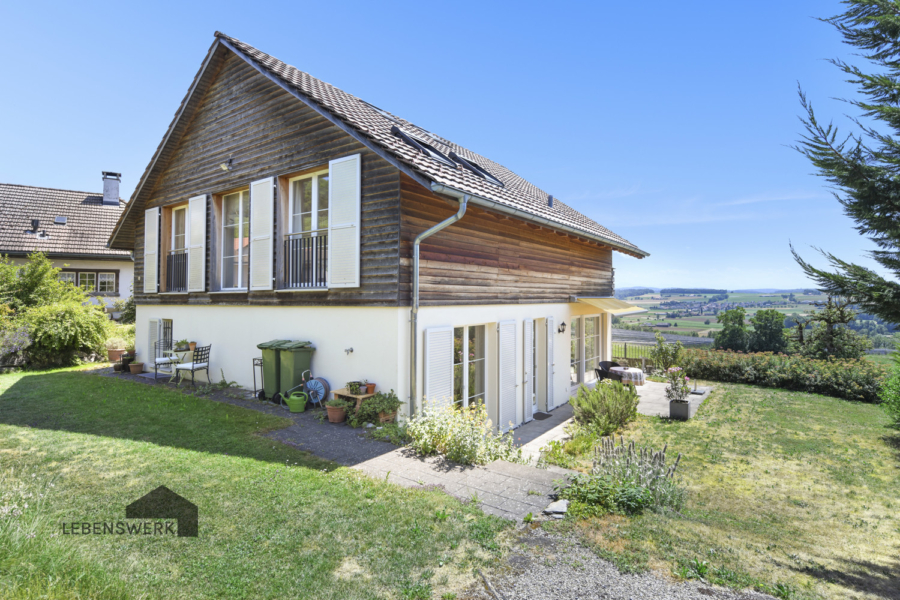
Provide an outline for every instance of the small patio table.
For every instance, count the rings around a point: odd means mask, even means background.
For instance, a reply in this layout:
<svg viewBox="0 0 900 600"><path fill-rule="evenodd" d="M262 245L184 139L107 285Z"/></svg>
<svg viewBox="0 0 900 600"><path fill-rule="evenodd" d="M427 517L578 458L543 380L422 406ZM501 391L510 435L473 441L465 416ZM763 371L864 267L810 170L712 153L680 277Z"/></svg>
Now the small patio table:
<svg viewBox="0 0 900 600"><path fill-rule="evenodd" d="M172 383L178 374L176 367L176 365L181 364L186 362L190 362L190 358L193 354L193 351L189 350L185 351L177 350L167 350L162 353L173 361L171 363L172 373L167 383ZM183 373L180 374L183 378Z"/></svg>
<svg viewBox="0 0 900 600"><path fill-rule="evenodd" d="M609 371L621 376L623 384L627 383L631 383L636 386L644 385L645 381L645 376L643 372L640 368L628 367L610 367Z"/></svg>

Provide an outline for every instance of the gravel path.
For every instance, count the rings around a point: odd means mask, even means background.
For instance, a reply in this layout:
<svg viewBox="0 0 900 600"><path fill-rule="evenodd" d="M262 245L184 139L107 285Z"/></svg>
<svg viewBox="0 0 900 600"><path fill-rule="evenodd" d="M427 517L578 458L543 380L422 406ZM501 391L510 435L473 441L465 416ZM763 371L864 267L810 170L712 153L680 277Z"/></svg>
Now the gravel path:
<svg viewBox="0 0 900 600"><path fill-rule="evenodd" d="M735 591L694 581L675 583L653 574L630 575L620 573L613 564L600 558L571 538L548 534L539 528L523 531L517 550L508 557L508 568L485 574L492 585L504 600L585 600L592 599L615 600L707 600L711 598L726 600L774 600L771 596L752 591ZM482 587L471 589L465 597L474 600L499 600Z"/></svg>

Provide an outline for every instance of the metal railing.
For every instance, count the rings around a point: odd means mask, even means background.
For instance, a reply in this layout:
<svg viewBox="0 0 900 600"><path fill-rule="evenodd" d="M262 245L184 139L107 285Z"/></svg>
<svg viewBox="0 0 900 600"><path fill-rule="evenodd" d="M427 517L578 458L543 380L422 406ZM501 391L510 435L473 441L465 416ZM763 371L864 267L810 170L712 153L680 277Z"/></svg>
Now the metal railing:
<svg viewBox="0 0 900 600"><path fill-rule="evenodd" d="M655 345L633 343L629 342L612 342L612 361L617 362L624 366L643 368L645 371L655 366L651 356L651 352L655 347Z"/></svg>
<svg viewBox="0 0 900 600"><path fill-rule="evenodd" d="M186 250L178 250L169 253L167 257L166 282L166 291L171 292L182 292L187 290L188 266L188 255Z"/></svg>
<svg viewBox="0 0 900 600"><path fill-rule="evenodd" d="M307 232L286 235L284 242L284 287L288 289L307 288L326 288L328 238L327 233L320 233L328 230L319 231Z"/></svg>

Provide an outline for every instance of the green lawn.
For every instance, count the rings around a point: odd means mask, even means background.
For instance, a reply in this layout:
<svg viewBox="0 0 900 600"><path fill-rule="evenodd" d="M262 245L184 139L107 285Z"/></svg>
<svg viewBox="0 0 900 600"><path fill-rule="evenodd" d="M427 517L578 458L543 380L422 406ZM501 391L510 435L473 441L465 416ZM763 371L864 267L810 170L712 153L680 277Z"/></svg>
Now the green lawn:
<svg viewBox="0 0 900 600"><path fill-rule="evenodd" d="M891 354L868 354L864 355L865 359L874 363L886 366L892 366L896 364L894 358Z"/></svg>
<svg viewBox="0 0 900 600"><path fill-rule="evenodd" d="M679 469L690 495L682 515L647 514L632 518L613 516L557 526L579 530L601 554L629 569L655 568L678 577L696 576L694 565L707 569L706 580L736 587L759 587L789 598L900 598L900 496L900 432L889 427L887 417L878 406L801 393L715 383L716 389L689 423L641 416L624 434L626 438L657 449L668 442L668 454L684 453ZM582 469L589 464L580 456Z"/></svg>
<svg viewBox="0 0 900 600"><path fill-rule="evenodd" d="M437 597L471 583L473 567L495 561L500 551L498 536L509 524L437 491L410 490L369 478L259 435L290 424L287 419L154 387L73 371L0 375L0 597L13 599L128 598L424 598ZM62 536L62 523L124 521L126 505L162 484L199 506L199 537L106 535ZM21 517L4 516L4 505L29 503Z"/></svg>

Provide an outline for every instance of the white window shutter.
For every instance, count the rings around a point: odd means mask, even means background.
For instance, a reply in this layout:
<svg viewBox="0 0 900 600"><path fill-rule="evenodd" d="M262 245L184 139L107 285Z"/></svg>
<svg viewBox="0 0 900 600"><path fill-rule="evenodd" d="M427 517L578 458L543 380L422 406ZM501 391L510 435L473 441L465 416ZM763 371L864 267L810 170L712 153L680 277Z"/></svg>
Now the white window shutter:
<svg viewBox="0 0 900 600"><path fill-rule="evenodd" d="M156 359L156 344L160 339L161 319L157 318L149 318L148 343L148 348L146 356L138 358L138 362L143 362L152 365L154 360Z"/></svg>
<svg viewBox="0 0 900 600"><path fill-rule="evenodd" d="M533 398L535 391L533 387L534 342L534 323L532 319L524 319L524 335L523 339L524 351L524 366L523 370L524 396L524 423L533 420Z"/></svg>
<svg viewBox="0 0 900 600"><path fill-rule="evenodd" d="M427 407L446 406L452 405L454 400L453 354L454 348L453 327L439 327L425 329L424 366L424 394Z"/></svg>
<svg viewBox="0 0 900 600"><path fill-rule="evenodd" d="M158 207L145 210L144 232L143 289L143 293L158 293L158 288L159 232L159 218L160 210Z"/></svg>
<svg viewBox="0 0 900 600"><path fill-rule="evenodd" d="M345 287L360 287L361 203L361 155L357 154L330 161L329 166L329 221L328 244L328 286L336 288Z"/></svg>
<svg viewBox="0 0 900 600"><path fill-rule="evenodd" d="M205 292L206 238L207 199L204 195L189 199L187 222L188 228L187 236L188 244L188 292Z"/></svg>
<svg viewBox="0 0 900 600"><path fill-rule="evenodd" d="M500 430L505 431L518 424L516 412L518 379L516 372L516 321L503 321L498 324L499 340L498 346L499 352L498 360L499 400L498 426Z"/></svg>
<svg viewBox="0 0 900 600"><path fill-rule="evenodd" d="M554 337L556 333L553 317L546 317L546 354L547 364L546 387L546 400L547 410L555 407L554 396L554 378L555 368L554 345Z"/></svg>
<svg viewBox="0 0 900 600"><path fill-rule="evenodd" d="M273 244L274 214L274 178L270 177L250 183L250 192L250 290L256 291L273 289Z"/></svg>

